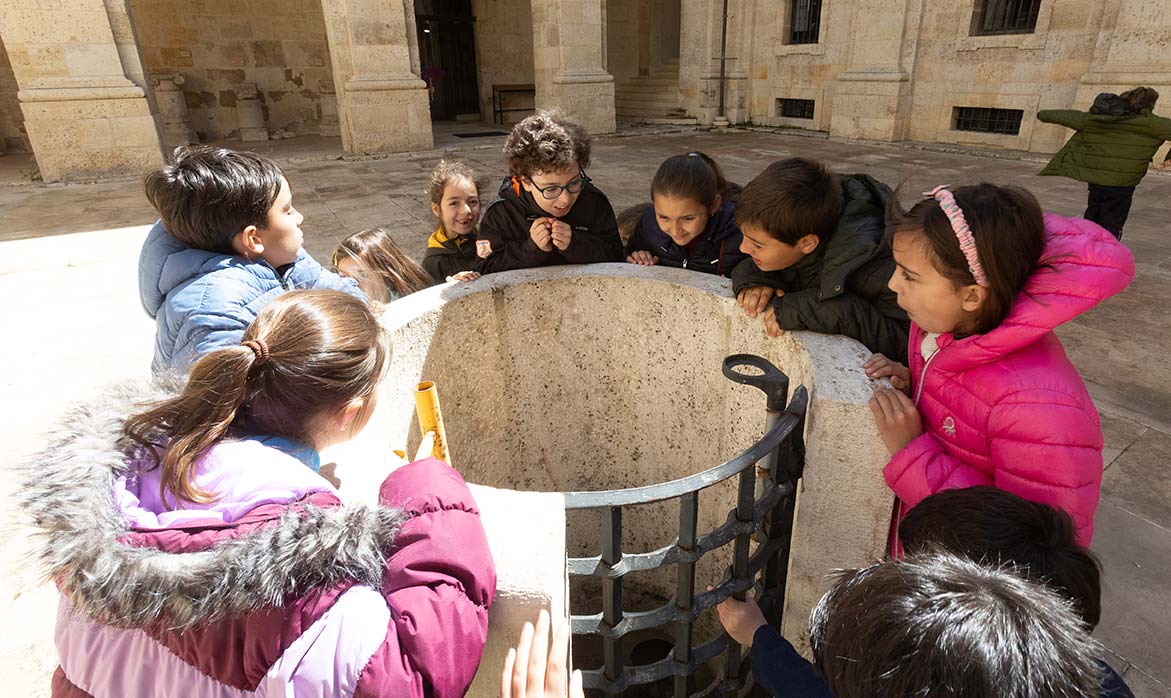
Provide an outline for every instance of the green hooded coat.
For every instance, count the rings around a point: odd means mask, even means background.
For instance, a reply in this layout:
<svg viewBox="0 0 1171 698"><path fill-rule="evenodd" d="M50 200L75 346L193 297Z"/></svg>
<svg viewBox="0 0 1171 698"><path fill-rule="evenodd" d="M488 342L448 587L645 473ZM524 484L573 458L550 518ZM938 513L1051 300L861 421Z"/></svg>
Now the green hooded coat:
<svg viewBox="0 0 1171 698"><path fill-rule="evenodd" d="M1148 110L1138 114L1122 116L1095 114L1073 110L1042 110L1036 116L1042 122L1059 124L1077 131L1039 174L1062 176L1097 185L1126 187L1137 185L1146 173L1148 164L1164 140L1171 140L1171 119L1155 116Z"/></svg>

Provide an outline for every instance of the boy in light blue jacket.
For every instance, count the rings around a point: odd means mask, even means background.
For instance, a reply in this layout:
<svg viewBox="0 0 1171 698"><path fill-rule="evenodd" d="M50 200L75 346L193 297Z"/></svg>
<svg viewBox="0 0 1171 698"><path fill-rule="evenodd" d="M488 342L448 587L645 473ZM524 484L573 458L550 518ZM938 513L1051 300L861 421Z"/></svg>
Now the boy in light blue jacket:
<svg viewBox="0 0 1171 698"><path fill-rule="evenodd" d="M152 372L174 371L184 373L200 355L239 342L244 331L264 305L283 292L296 289L335 289L365 299L354 281L329 272L304 251L301 227L304 218L293 206L290 185L274 162L257 154L203 146L177 148L174 162L146 176L144 190L160 217L144 243L139 262L139 292L144 309L157 323Z"/></svg>

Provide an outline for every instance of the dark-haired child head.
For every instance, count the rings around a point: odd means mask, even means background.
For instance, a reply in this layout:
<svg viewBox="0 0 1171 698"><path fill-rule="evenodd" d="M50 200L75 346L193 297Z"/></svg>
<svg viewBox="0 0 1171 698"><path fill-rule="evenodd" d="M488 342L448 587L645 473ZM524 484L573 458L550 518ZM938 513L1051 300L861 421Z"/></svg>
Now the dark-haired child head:
<svg viewBox="0 0 1171 698"><path fill-rule="evenodd" d="M802 158L792 158L772 163L745 187L738 197L735 219L745 237L740 250L751 257L758 268L764 271L777 271L791 267L816 250L836 229L842 212L843 197L839 178L818 162Z"/></svg>
<svg viewBox="0 0 1171 698"><path fill-rule="evenodd" d="M192 146L175 149L172 163L148 175L143 182L146 196L158 213L166 229L172 236L193 248L245 257L251 261L263 261L275 268L294 262L300 254L304 237L300 227L304 218L293 206L291 188L274 161L257 154L207 146Z"/></svg>
<svg viewBox="0 0 1171 698"><path fill-rule="evenodd" d="M545 213L558 218L564 217L570 211L588 180L584 174L590 163L590 136L579 122L558 111L540 111L522 120L513 127L504 147L504 152L510 173Z"/></svg>
<svg viewBox="0 0 1171 698"><path fill-rule="evenodd" d="M955 188L949 191L971 231L981 279L962 248L955 227L937 198L924 198L905 212L893 198L891 215L894 225L891 243L897 267L889 287L898 294L898 302L907 312L911 320L927 332L952 333L958 338L990 332L1006 317L1031 274L1037 268L1044 246L1044 224L1042 211L1035 197L1024 188L983 184Z"/></svg>
<svg viewBox="0 0 1171 698"><path fill-rule="evenodd" d="M1076 542L1076 528L1069 514L1052 506L1027 500L1010 492L990 486L974 487L941 491L926 498L910 510L899 526L898 533L905 551L910 554L940 548L976 561L994 565L1012 565L1030 580L1045 584L1072 602L1091 631L1098 624L1101 613L1101 588L1099 563L1093 554Z"/></svg>
<svg viewBox="0 0 1171 698"><path fill-rule="evenodd" d="M693 152L668 158L660 166L651 182L651 194L657 222L661 230L669 236L675 244L685 247L703 233L710 217L716 213L737 188L728 182L722 170L714 160L702 152Z"/></svg>
<svg viewBox="0 0 1171 698"><path fill-rule="evenodd" d="M903 698L907 696L929 696L933 698L1070 698L1098 695L1100 681L1099 650L1065 600L1049 589L1024 579L1010 569L987 566L943 552L913 556L840 573L834 587L825 595L812 613L810 638L816 667L835 698Z"/></svg>

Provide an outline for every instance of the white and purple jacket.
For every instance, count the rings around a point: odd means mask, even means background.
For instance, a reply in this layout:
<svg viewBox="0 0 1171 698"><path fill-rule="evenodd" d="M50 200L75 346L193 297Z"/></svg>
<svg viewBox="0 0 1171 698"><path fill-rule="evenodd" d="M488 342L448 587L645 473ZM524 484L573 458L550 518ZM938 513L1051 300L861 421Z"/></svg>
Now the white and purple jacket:
<svg viewBox="0 0 1171 698"><path fill-rule="evenodd" d="M433 458L403 466L383 481L379 507L342 505L330 484L290 455L253 441L225 442L214 447L196 465L195 484L220 496L214 503L166 509L160 498L159 471L145 471L125 458L120 426L132 403L144 399L141 388L124 387L74 411L51 447L26 468L21 499L45 534L41 557L62 593L55 637L61 663L52 680L54 698L307 696L350 697L463 696L476 672L487 633L487 613L495 592L495 571L475 502L458 472Z"/></svg>

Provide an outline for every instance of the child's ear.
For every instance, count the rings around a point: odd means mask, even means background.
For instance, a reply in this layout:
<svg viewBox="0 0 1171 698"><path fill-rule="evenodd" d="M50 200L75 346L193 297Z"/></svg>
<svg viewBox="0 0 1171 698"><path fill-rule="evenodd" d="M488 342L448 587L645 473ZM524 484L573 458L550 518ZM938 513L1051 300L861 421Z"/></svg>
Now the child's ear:
<svg viewBox="0 0 1171 698"><path fill-rule="evenodd" d="M354 399L347 403L335 413L331 421L331 425L335 433L339 434L348 433L353 425L360 422L362 413L366 405L366 398L360 397Z"/></svg>
<svg viewBox="0 0 1171 698"><path fill-rule="evenodd" d="M441 220L440 209L439 205L433 202L431 205L431 209L434 215L437 219Z"/></svg>
<svg viewBox="0 0 1171 698"><path fill-rule="evenodd" d="M723 201L721 196L717 194L714 201L710 208L708 216L714 215L721 208Z"/></svg>
<svg viewBox="0 0 1171 698"><path fill-rule="evenodd" d="M811 234L807 234L798 240L796 247L804 254L808 255L809 254L816 250L820 243L820 239L817 235Z"/></svg>
<svg viewBox="0 0 1171 698"><path fill-rule="evenodd" d="M971 284L963 288L961 292L961 306L964 311L970 312L974 312L980 309L988 297L989 288L975 284Z"/></svg>
<svg viewBox="0 0 1171 698"><path fill-rule="evenodd" d="M235 235L232 239L231 246L233 250L237 255L245 257L251 261L259 258L264 253L264 245L259 236L257 226L250 225Z"/></svg>

